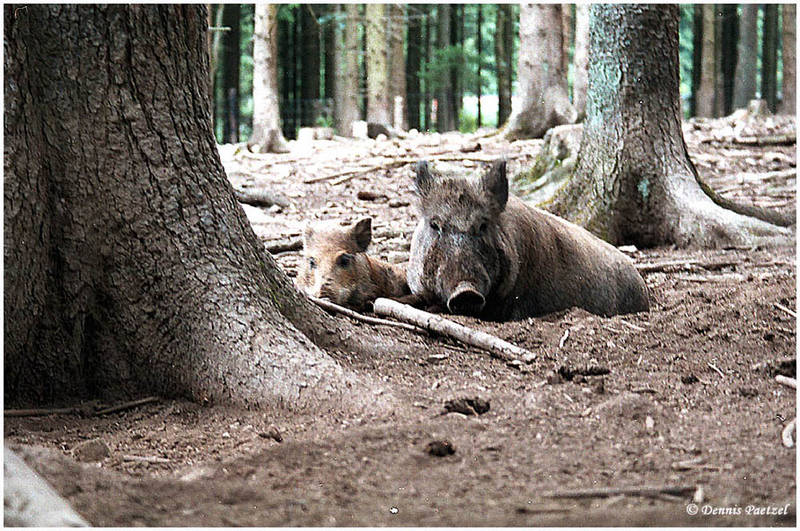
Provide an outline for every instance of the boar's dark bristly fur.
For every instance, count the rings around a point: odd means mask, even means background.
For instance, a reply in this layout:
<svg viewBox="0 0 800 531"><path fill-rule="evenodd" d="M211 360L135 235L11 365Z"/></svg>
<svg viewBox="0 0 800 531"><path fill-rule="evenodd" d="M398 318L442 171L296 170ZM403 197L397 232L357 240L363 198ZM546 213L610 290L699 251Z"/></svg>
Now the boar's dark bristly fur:
<svg viewBox="0 0 800 531"><path fill-rule="evenodd" d="M415 184L420 219L412 240L407 279L412 293L429 303L444 306L454 313L472 314L486 319L504 320L543 315L575 306L605 316L649 310L647 287L630 260L617 249L574 224L528 205L508 192L505 160L494 163L488 172L479 178L468 178L460 175L432 173L425 161L418 163Z"/></svg>
<svg viewBox="0 0 800 531"><path fill-rule="evenodd" d="M399 298L408 297L410 291L405 279L405 270L402 266L388 263L365 254L372 237L371 218L364 218L351 227L345 229L332 221L306 225L303 235L303 258L300 264L296 283L308 294L317 297L327 298L338 304L361 310L378 297Z"/></svg>

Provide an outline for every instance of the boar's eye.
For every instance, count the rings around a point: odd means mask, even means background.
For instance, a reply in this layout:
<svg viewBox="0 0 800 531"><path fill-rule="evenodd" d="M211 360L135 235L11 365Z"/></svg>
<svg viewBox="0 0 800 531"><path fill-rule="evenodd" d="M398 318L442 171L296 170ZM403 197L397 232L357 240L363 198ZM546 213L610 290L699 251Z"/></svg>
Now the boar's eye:
<svg viewBox="0 0 800 531"><path fill-rule="evenodd" d="M310 269L312 269L316 268L317 264L317 263L315 259L316 258L310 257L308 259L308 264Z"/></svg>
<svg viewBox="0 0 800 531"><path fill-rule="evenodd" d="M338 256L336 260L336 266L343 268L348 268L352 262L353 256L349 254L345 253Z"/></svg>
<svg viewBox="0 0 800 531"><path fill-rule="evenodd" d="M484 222L481 222L478 228L478 233L480 234L484 234L487 232L488 228L488 224L486 221L482 221Z"/></svg>
<svg viewBox="0 0 800 531"><path fill-rule="evenodd" d="M441 227L438 221L434 220L430 220L429 223L432 230L438 233L442 232L441 231Z"/></svg>

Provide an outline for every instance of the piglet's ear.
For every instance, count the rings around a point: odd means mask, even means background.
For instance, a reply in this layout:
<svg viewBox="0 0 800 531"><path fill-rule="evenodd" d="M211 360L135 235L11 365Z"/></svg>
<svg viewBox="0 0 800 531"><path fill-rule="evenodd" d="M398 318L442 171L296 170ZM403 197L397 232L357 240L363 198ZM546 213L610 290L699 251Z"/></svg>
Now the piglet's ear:
<svg viewBox="0 0 800 531"><path fill-rule="evenodd" d="M415 186L417 195L424 196L429 191L434 179L430 172L427 161L421 160L417 163L416 167Z"/></svg>
<svg viewBox="0 0 800 531"><path fill-rule="evenodd" d="M372 234L371 223L371 218L365 218L358 221L350 230L350 234L358 249L362 252L366 251L371 241Z"/></svg>
<svg viewBox="0 0 800 531"><path fill-rule="evenodd" d="M494 162L488 172L482 177L481 182L482 187L486 194L494 200L500 210L504 210L508 197L508 182L506 174L506 159L501 159Z"/></svg>
<svg viewBox="0 0 800 531"><path fill-rule="evenodd" d="M303 233L303 243L304 249L308 249L311 245L314 239L314 230L312 225L309 221L304 228Z"/></svg>

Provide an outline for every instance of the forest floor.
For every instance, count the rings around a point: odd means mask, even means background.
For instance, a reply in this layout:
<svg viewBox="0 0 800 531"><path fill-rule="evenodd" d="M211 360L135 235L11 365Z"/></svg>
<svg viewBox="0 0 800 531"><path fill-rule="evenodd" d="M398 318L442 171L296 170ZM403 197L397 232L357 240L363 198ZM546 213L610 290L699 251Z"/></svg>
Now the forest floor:
<svg viewBox="0 0 800 531"><path fill-rule="evenodd" d="M658 264L643 275L653 297L650 313L602 318L575 309L544 318L494 324L462 316L453 319L535 351L538 359L520 369L448 340L393 328L356 323L366 332L412 346L413 356L388 351L368 359L337 354L342 364L387 383L403 407L368 416L333 413L290 414L205 406L167 399L106 416L55 415L4 419L4 438L94 526L278 526L795 525L796 451L781 445L781 430L796 414L795 391L776 382L775 373L795 376L796 326L796 249L724 249L699 251L659 248L627 251L637 264ZM232 146L220 146L222 157L234 186L264 186L285 196L292 205L271 210L244 206L257 234L269 245L296 239L308 218L374 219L373 254L395 261L405 261L415 220L411 191L412 164L419 158L448 159L471 169L502 155L509 159L509 176L530 165L542 141L513 142L454 133L385 141L319 140L282 155L236 154ZM732 140L746 134L722 120L687 122L685 129L689 150L699 170L712 187L733 197L775 207L795 207L795 144L746 145ZM677 486L673 492L554 497L572 489ZM445 401L477 396L490 402L484 414L443 413ZM278 253L279 264L293 277L300 252ZM455 452L442 457L429 454L429 442L449 440ZM760 123L762 137L789 126L772 121ZM698 516L689 514L698 487L703 487Z"/></svg>

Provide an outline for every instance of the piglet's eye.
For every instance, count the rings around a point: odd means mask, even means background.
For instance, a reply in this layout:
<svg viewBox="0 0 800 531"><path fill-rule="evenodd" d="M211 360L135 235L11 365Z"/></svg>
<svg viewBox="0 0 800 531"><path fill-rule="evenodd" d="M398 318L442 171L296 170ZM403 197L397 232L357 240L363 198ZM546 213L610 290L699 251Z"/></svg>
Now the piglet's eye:
<svg viewBox="0 0 800 531"><path fill-rule="evenodd" d="M343 268L347 268L352 264L353 256L345 253L338 256L336 260L336 266Z"/></svg>
<svg viewBox="0 0 800 531"><path fill-rule="evenodd" d="M488 230L488 226L487 222L483 221L479 226L478 229L479 234L484 234Z"/></svg>
<svg viewBox="0 0 800 531"><path fill-rule="evenodd" d="M430 224L431 229L435 231L436 232L441 232L441 228L438 222L433 220L430 220L429 224Z"/></svg>
<svg viewBox="0 0 800 531"><path fill-rule="evenodd" d="M309 268L313 269L316 268L317 264L315 258L309 256L308 261Z"/></svg>

